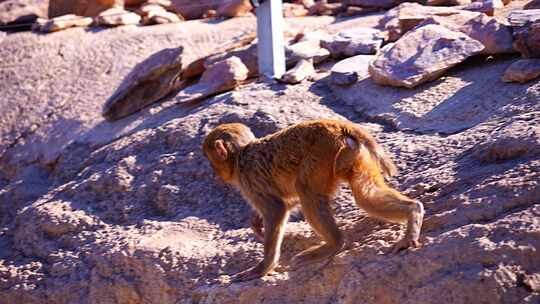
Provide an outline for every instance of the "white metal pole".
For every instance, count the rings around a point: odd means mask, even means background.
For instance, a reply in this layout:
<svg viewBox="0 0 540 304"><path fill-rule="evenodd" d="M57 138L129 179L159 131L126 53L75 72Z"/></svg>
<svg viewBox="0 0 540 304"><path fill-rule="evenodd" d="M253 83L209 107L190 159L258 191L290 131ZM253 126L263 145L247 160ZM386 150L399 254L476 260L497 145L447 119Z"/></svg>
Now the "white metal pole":
<svg viewBox="0 0 540 304"><path fill-rule="evenodd" d="M284 24L282 5L282 0L265 0L256 8L257 21L258 55L259 74L271 78L280 78L285 72L285 61L284 38L283 32Z"/></svg>

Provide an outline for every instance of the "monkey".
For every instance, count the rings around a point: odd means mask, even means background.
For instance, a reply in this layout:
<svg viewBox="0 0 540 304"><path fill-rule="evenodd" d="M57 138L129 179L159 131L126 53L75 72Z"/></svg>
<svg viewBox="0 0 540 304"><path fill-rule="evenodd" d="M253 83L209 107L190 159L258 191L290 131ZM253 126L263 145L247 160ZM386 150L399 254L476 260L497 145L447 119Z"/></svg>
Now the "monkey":
<svg viewBox="0 0 540 304"><path fill-rule="evenodd" d="M278 264L284 232L291 208L299 204L306 220L315 232L324 242L298 253L291 261L293 268L301 268L313 263L331 259L344 248L344 238L336 223L330 203L341 184L349 184L356 204L371 216L390 222L407 224L405 236L393 246L392 252L420 246L419 237L424 215L423 203L408 197L387 185L384 179L396 174L396 167L373 137L359 125L345 120L322 119L302 122L258 139L246 125L238 123L221 124L215 128L204 138L202 149L217 177L238 189L246 201L251 205L255 212L252 216L251 226L256 235L264 242L264 257L257 265L232 276L232 282L245 281L263 277L274 269Z"/></svg>

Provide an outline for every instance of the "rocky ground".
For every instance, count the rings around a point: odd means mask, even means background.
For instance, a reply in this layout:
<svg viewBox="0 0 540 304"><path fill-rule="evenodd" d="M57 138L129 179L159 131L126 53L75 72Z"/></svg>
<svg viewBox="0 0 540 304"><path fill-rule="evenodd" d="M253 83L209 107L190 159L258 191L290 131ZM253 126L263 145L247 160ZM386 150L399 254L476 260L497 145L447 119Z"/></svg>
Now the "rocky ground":
<svg viewBox="0 0 540 304"><path fill-rule="evenodd" d="M335 85L330 73L335 60L319 65L311 78L296 85L248 80L234 90L195 103L179 104L175 95L122 119L110 123L100 116L103 105L134 66L162 48L184 46L184 67L222 44L255 28L254 18L239 18L218 22L188 21L181 27L168 25L91 30L77 28L47 35L20 33L0 37L0 284L0 303L449 303L540 303L540 80L507 84L500 79L508 66L520 59L518 54L471 57L439 79L410 89L379 86L369 77L348 86ZM200 149L203 137L214 127L223 122L244 122L260 137L296 122L317 118L347 118L368 128L394 159L400 171L391 184L425 204L426 215L421 248L394 254L387 252L403 232L403 227L370 219L354 205L349 189L343 189L334 204L338 221L346 236L346 248L330 263L296 271L287 271L288 262L293 255L319 241L299 213L287 227L281 263L276 272L260 280L231 284L228 276L250 266L262 256L262 247L248 227L249 207L234 190L216 181ZM327 16L288 20L292 28L323 28L331 33L358 25L372 27L383 17L380 12L368 16L345 20Z"/></svg>

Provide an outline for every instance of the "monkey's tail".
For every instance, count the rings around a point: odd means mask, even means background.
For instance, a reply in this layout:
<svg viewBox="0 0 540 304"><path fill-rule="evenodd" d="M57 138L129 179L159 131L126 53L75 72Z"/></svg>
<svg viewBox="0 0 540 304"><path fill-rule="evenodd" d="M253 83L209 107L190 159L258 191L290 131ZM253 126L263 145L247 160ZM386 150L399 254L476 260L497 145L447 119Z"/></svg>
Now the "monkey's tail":
<svg viewBox="0 0 540 304"><path fill-rule="evenodd" d="M385 177L389 177L393 176L397 173L397 169L393 162L371 135L361 128L360 127L356 127L351 130L347 130L346 136L350 136L354 138L357 143L365 147L368 151L373 159L375 160L382 172Z"/></svg>

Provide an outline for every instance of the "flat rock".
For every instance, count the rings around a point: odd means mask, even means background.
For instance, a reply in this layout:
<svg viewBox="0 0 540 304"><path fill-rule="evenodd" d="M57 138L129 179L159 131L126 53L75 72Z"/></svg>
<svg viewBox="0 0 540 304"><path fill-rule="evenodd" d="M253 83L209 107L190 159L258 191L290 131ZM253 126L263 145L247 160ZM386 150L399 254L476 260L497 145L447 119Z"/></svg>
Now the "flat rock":
<svg viewBox="0 0 540 304"><path fill-rule="evenodd" d="M5 0L0 2L0 25L9 24L13 26L20 24L22 29L24 29L25 24L34 22L38 18L47 18L47 9L48 1L44 0ZM12 29L16 29L14 26Z"/></svg>
<svg viewBox="0 0 540 304"><path fill-rule="evenodd" d="M54 32L62 30L73 27L87 27L93 23L93 18L89 17L84 17L71 14L70 15L66 15L58 17L53 18L44 22L38 26L37 30L48 33L50 32Z"/></svg>
<svg viewBox="0 0 540 304"><path fill-rule="evenodd" d="M375 82L382 85L400 86L411 88L428 81L434 80L444 74L449 68L482 51L484 47L481 43L459 32L452 31L440 25L427 25L409 32L388 49L383 49L370 66L370 74Z"/></svg>
<svg viewBox="0 0 540 304"><path fill-rule="evenodd" d="M342 60L335 64L331 69L330 79L334 84L341 85L350 85L358 81L369 77L369 66L371 62L376 57L372 55L357 55L352 57Z"/></svg>
<svg viewBox="0 0 540 304"><path fill-rule="evenodd" d="M356 27L356 28L345 30L338 33L329 39L322 39L320 45L329 51L332 57L337 58L349 57L362 54L374 54L378 52L384 40L383 35L380 30L364 27Z"/></svg>
<svg viewBox="0 0 540 304"><path fill-rule="evenodd" d="M111 26L132 25L139 24L141 18L138 14L127 11L121 8L114 7L101 12L95 19L96 23L100 25L107 26Z"/></svg>
<svg viewBox="0 0 540 304"><path fill-rule="evenodd" d="M217 54L211 55L204 59L203 66L203 70L205 70L219 62L227 59L233 57L239 58L242 62L248 69L248 77L255 77L258 73L258 61L257 44L253 43L245 46L240 47L233 50L224 52Z"/></svg>
<svg viewBox="0 0 540 304"><path fill-rule="evenodd" d="M315 69L311 60L302 59L290 70L289 70L281 77L280 81L291 84L296 84L301 82L309 77L315 73Z"/></svg>
<svg viewBox="0 0 540 304"><path fill-rule="evenodd" d="M167 11L165 7L161 5L152 3L145 3L137 9L137 13L142 16L147 16L149 12L154 11Z"/></svg>
<svg viewBox="0 0 540 304"><path fill-rule="evenodd" d="M283 3L283 16L287 18L290 17L301 17L306 16L309 14L309 10L302 4L292 3Z"/></svg>
<svg viewBox="0 0 540 304"><path fill-rule="evenodd" d="M143 22L143 24L148 25L157 24L178 23L182 21L182 20L177 14L163 10L152 10L147 13L147 15L142 18Z"/></svg>
<svg viewBox="0 0 540 304"><path fill-rule="evenodd" d="M502 80L506 82L515 82L524 83L535 79L540 76L540 59L521 59L511 64L506 70L503 75Z"/></svg>
<svg viewBox="0 0 540 304"><path fill-rule="evenodd" d="M424 20L421 24L436 24L441 25L451 30L461 32L476 40L480 41L485 47L482 53L491 55L512 53L516 52L513 46L513 40L511 28L494 18L481 13L464 13L454 14L446 16L433 16Z"/></svg>
<svg viewBox="0 0 540 304"><path fill-rule="evenodd" d="M183 89L176 95L175 100L180 103L186 103L197 102L204 98L228 91L236 87L248 78L249 71L240 58L233 56L216 63L207 68L202 75L198 83Z"/></svg>
<svg viewBox="0 0 540 304"><path fill-rule="evenodd" d="M114 121L136 112L160 99L175 89L182 71L182 58L183 48L170 48L159 51L140 63L127 75L118 88L108 100L103 107L102 114L107 120Z"/></svg>

